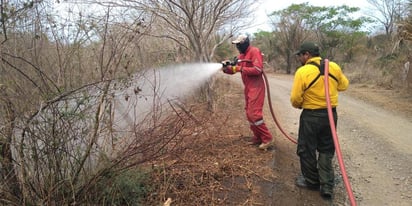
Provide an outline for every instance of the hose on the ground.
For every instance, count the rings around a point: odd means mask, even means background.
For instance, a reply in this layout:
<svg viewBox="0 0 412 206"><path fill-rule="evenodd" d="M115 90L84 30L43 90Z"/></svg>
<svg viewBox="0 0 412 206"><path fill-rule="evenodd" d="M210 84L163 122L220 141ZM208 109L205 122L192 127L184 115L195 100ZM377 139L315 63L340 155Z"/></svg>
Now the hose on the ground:
<svg viewBox="0 0 412 206"><path fill-rule="evenodd" d="M272 117L275 122L276 125L283 135L288 139L294 143L297 144L297 141L292 137L287 134L278 121L275 115L272 104L270 92L270 89L267 77L265 72L263 72L263 76L264 78L267 91L268 101L269 107Z"/></svg>
<svg viewBox="0 0 412 206"><path fill-rule="evenodd" d="M351 206L356 206L356 202L354 197L353 192L348 179L347 174L343 161L342 153L341 152L335 126L330 99L329 92L329 63L328 59L325 59L325 72L324 76L325 82L325 91L327 104L328 116L333 137L336 152L338 161L347 193L351 204ZM288 135L282 127L277 119L273 109L270 92L270 88L266 74L263 71L263 75L267 91L268 101L270 111L273 119L276 125L283 135L293 143L297 144L297 140Z"/></svg>
<svg viewBox="0 0 412 206"><path fill-rule="evenodd" d="M329 90L329 60L325 58L324 85L325 83L325 93L327 104L328 115L329 119L330 127L332 134L336 152L338 161L342 175L342 176L347 193L349 197L350 202L352 206L356 206L356 202L353 193L347 174L344 163L336 131L336 127L334 121L331 104Z"/></svg>

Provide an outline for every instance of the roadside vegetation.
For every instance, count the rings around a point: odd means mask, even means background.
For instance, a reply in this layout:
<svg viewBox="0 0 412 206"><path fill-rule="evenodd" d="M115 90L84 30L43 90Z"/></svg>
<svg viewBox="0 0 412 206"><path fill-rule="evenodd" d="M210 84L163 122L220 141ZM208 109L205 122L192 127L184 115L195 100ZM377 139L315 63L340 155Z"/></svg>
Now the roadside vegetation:
<svg viewBox="0 0 412 206"><path fill-rule="evenodd" d="M191 62L220 62L238 54L228 40L249 26L256 3L250 0L166 1L154 0L136 1L122 0L110 1L88 0L77 1L27 0L2 0L0 6L0 179L0 205L139 205L145 203L156 205L163 203L170 197L179 197L182 204L189 199L197 205L219 204L233 197L223 192L224 188L234 188L234 182L270 181L270 177L261 176L254 172L253 163L245 165L230 159L218 159L232 143L222 148L213 143L221 138L242 131L227 131L224 127L232 112L242 110L242 102L230 102L230 95L239 95L226 80L213 78L192 96L165 104L154 98L150 105L150 112L135 119L125 119L126 127L119 120L122 114L135 112L132 107L119 111L116 99L120 98L127 102L142 101L148 97L136 85L131 93L119 95L119 91L130 86L134 82L144 82L147 76L161 66ZM296 4L270 14L273 31L258 31L252 35L252 44L260 48L264 54L268 71L292 75L298 66L293 53L302 41L316 41L322 46L323 56L339 63L353 84L390 89L410 97L412 93L412 72L407 73L412 57L412 18L410 2L397 0L370 0L371 7L379 11L389 11L376 16L351 17L360 9L345 6L333 7L312 6L308 3ZM237 188L246 198L251 193L258 194L258 188ZM152 86L153 97L161 96L158 86L160 82L146 82ZM215 155L212 166L202 163L207 153ZM211 141L202 142L206 137Z"/></svg>

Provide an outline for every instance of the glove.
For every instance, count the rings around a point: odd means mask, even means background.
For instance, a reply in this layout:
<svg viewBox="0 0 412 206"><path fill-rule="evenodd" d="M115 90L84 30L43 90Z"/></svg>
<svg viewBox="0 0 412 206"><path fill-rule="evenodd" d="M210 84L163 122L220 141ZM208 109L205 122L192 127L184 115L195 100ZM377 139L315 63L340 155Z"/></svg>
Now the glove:
<svg viewBox="0 0 412 206"><path fill-rule="evenodd" d="M242 71L242 67L240 66L228 66L228 70L229 69L233 71L233 73L240 72Z"/></svg>
<svg viewBox="0 0 412 206"><path fill-rule="evenodd" d="M234 73L229 70L228 69L227 67L231 65L231 61L230 60L226 60L221 62L222 64L222 71L225 73L229 74L233 74Z"/></svg>

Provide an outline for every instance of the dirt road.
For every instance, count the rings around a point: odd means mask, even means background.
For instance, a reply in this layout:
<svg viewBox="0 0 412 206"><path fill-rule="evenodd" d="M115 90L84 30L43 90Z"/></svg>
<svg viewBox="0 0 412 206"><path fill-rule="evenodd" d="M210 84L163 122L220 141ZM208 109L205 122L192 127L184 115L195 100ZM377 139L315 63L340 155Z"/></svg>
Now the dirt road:
<svg viewBox="0 0 412 206"><path fill-rule="evenodd" d="M338 112L339 116L337 130L346 170L358 205L385 205L412 206L412 117L408 117L408 113L402 113L402 111L389 111L357 98L352 97L351 92L354 88L349 88L349 90L340 94ZM296 188L293 181L300 169L296 158L286 154L295 148L294 144L287 140L277 129L273 128L277 137L277 145L274 166L282 175L286 181L277 187L278 191L272 191L273 199L281 200L289 205L319 205L320 200L317 194L310 191L304 191ZM277 117L285 130L295 137L298 129L300 111L291 107L289 102L290 90L293 79L293 75L280 75L268 74L271 96ZM324 202L324 205L350 205L347 196L339 171L337 171L337 183L334 200L330 202ZM283 205L281 201L272 205ZM287 197L289 191L294 197ZM336 170L340 169L336 160ZM287 168L283 165L292 165ZM412 102L408 105L412 107ZM383 96L380 98L389 98Z"/></svg>

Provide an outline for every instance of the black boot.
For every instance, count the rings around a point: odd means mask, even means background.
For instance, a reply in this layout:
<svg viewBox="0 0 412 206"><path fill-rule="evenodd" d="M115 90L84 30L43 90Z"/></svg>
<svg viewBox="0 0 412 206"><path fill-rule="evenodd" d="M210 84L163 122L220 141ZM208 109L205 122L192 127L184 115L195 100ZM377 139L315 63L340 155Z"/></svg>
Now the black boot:
<svg viewBox="0 0 412 206"><path fill-rule="evenodd" d="M311 190L319 190L320 185L318 184L312 184L307 181L306 180L303 176L298 176L296 179L296 180L295 184L299 187L304 188Z"/></svg>

